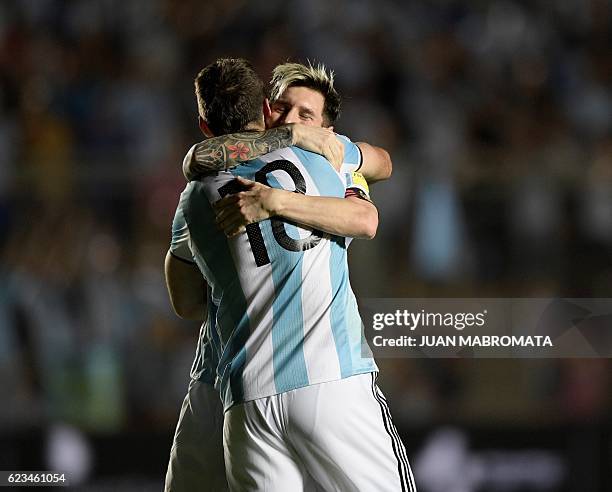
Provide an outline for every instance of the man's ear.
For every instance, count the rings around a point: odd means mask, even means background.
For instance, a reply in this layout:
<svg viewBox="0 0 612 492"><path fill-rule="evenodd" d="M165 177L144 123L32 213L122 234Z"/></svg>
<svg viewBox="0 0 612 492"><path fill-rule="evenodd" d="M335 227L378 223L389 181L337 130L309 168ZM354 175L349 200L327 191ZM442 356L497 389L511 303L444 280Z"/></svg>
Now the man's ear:
<svg viewBox="0 0 612 492"><path fill-rule="evenodd" d="M200 115L198 118L199 127L203 134L208 138L214 137L214 135L207 124Z"/></svg>
<svg viewBox="0 0 612 492"><path fill-rule="evenodd" d="M266 97L263 102L263 109L264 119L267 120L270 118L271 114L271 109L269 101Z"/></svg>

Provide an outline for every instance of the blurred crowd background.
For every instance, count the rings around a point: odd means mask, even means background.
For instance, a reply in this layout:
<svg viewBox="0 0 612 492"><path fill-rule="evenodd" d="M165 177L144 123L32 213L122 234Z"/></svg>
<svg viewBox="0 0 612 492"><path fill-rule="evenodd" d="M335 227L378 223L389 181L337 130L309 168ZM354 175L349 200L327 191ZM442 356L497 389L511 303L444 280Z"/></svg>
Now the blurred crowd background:
<svg viewBox="0 0 612 492"><path fill-rule="evenodd" d="M188 147L200 139L193 87L195 73L218 56L244 56L267 81L274 66L285 61L321 61L334 70L345 104L336 131L389 149L395 166L392 180L372 187L381 220L376 240L351 245L351 280L357 297L612 297L612 3L608 0L408 0L271 0L252 2L238 0L184 1L154 0L1 0L0 5L0 402L0 469L67 469L89 490L160 490L174 427L185 391L199 327L172 314L165 290L162 265L169 242L171 221L184 180L179 166ZM611 360L382 360L380 381L406 443L421 490L434 492L507 491L612 491Z"/></svg>

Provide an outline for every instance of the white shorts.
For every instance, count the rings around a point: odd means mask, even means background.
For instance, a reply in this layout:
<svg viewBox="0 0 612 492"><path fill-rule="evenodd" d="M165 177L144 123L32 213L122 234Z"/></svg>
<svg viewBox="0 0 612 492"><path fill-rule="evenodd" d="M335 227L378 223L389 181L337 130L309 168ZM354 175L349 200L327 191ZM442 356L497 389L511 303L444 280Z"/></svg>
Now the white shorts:
<svg viewBox="0 0 612 492"><path fill-rule="evenodd" d="M165 492L223 491L228 490L223 459L222 443L223 409L219 394L211 385L193 380L189 384L188 392L183 402L171 450L165 483Z"/></svg>
<svg viewBox="0 0 612 492"><path fill-rule="evenodd" d="M226 412L223 435L226 471L231 491L296 491L307 490L378 492L392 491L415 492L416 488L404 446L392 422L386 401L376 383L376 373L368 373L336 381L314 385L280 394L247 402L233 407Z"/></svg>

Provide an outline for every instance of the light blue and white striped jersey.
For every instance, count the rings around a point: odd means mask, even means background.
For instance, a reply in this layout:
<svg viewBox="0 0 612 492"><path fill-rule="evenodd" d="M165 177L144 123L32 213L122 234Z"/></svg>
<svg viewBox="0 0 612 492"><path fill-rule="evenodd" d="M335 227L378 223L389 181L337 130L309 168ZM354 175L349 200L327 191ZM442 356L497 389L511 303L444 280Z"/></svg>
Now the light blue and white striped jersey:
<svg viewBox="0 0 612 492"><path fill-rule="evenodd" d="M377 370L376 365L367 348L355 297L349 283L346 239L295 225L288 221L276 218L249 225L245 233L229 240L216 225L212 205L225 195L241 191L235 175L276 187L316 196L345 197L345 175L360 166L360 153L355 145L346 140L345 164L339 174L322 156L293 147L276 151L227 171L219 172L189 183L180 198L179 209L187 224L190 248L195 260L211 288L212 303L215 307L214 322L221 348L217 374L225 410L237 403Z"/></svg>

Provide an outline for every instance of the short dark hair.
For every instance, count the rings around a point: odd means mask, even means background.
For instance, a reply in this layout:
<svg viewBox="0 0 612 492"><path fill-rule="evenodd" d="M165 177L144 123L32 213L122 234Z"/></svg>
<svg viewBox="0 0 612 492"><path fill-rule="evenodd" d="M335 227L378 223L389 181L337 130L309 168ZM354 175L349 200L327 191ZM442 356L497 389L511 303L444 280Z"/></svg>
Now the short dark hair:
<svg viewBox="0 0 612 492"><path fill-rule="evenodd" d="M286 63L276 66L273 71L273 75L270 84L270 101L274 102L290 87L306 87L317 91L324 96L323 119L326 126L334 125L340 114L341 108L341 98L334 86L334 72L327 69L324 65L320 63L315 66L309 61L308 65L297 63Z"/></svg>
<svg viewBox="0 0 612 492"><path fill-rule="evenodd" d="M195 79L195 90L199 114L214 134L220 135L242 131L249 123L262 119L263 102L265 97L263 83L252 66L247 60L239 58L220 58L200 71Z"/></svg>

